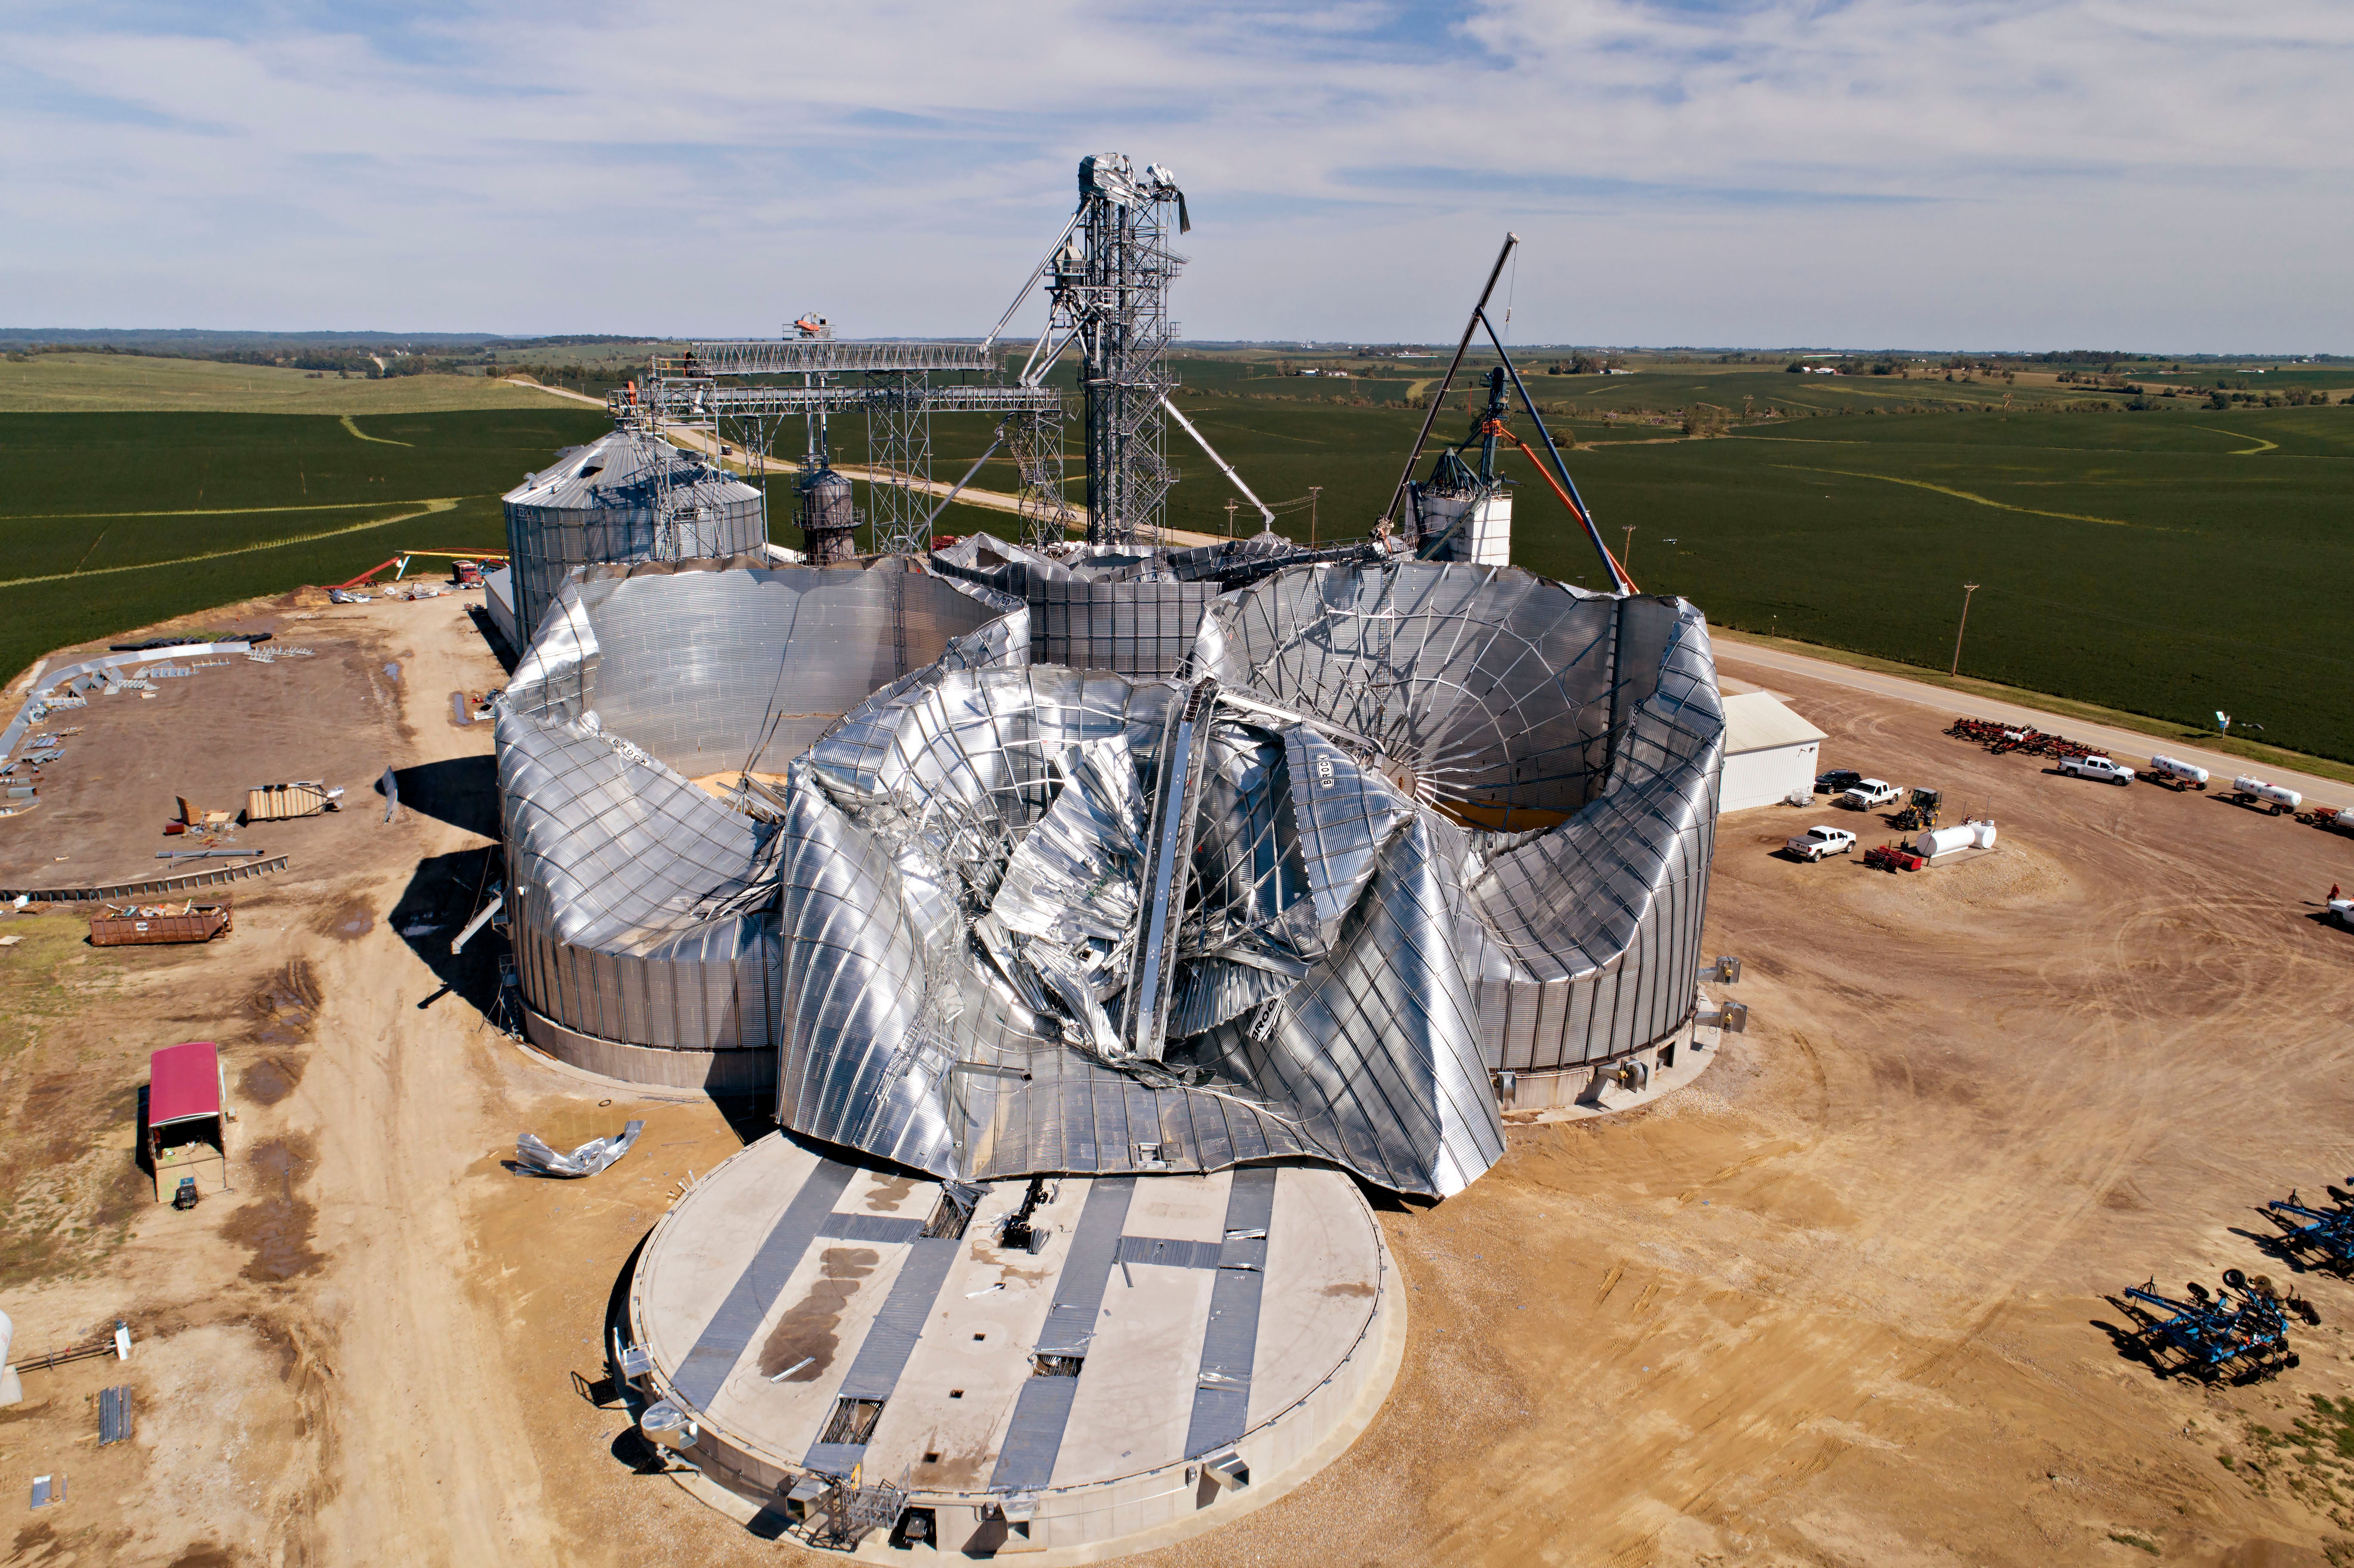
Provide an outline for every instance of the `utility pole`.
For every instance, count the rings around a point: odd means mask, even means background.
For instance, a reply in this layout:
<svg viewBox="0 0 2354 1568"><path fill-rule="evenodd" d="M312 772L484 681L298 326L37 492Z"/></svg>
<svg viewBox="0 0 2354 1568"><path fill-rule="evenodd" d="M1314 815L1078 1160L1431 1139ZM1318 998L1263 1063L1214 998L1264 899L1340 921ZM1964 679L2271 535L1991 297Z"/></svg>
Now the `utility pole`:
<svg viewBox="0 0 2354 1568"><path fill-rule="evenodd" d="M1235 516L1239 503L1230 496L1225 504L1227 520L1227 530L1229 538L1235 537Z"/></svg>
<svg viewBox="0 0 2354 1568"><path fill-rule="evenodd" d="M1316 541L1318 499L1320 494L1321 486L1311 486L1309 493L1311 508L1311 522L1310 546L1312 550Z"/></svg>
<svg viewBox="0 0 2354 1568"><path fill-rule="evenodd" d="M1981 585L1974 582L1965 582L1965 601L1957 631L1953 661L1949 674L1958 676L1958 662L1970 600L1975 592Z"/></svg>

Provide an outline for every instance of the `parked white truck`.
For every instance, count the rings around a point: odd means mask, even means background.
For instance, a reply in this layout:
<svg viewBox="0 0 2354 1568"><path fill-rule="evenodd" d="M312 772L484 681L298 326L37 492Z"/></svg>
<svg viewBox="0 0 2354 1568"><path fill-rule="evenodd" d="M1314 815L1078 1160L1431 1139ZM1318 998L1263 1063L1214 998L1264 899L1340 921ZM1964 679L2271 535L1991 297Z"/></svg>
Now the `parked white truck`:
<svg viewBox="0 0 2354 1568"><path fill-rule="evenodd" d="M1787 838L1785 846L1787 851L1798 858L1810 862L1818 862L1828 854L1850 853L1857 841L1855 833L1827 826L1809 828L1804 834Z"/></svg>
<svg viewBox="0 0 2354 1568"><path fill-rule="evenodd" d="M1902 792L1898 787L1876 779L1866 778L1846 789L1839 798L1840 804L1848 809L1861 810L1889 803L1898 799Z"/></svg>
<svg viewBox="0 0 2354 1568"><path fill-rule="evenodd" d="M2104 756L2086 755L2062 758L2058 765L2059 772L2121 785L2130 784L2136 777L2135 770Z"/></svg>

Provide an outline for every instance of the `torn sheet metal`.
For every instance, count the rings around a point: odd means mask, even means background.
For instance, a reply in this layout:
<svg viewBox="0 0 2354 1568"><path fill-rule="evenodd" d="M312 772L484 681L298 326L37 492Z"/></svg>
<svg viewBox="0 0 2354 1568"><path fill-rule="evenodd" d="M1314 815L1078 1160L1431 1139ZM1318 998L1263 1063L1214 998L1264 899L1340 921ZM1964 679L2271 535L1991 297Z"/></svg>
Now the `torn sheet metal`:
<svg viewBox="0 0 2354 1568"><path fill-rule="evenodd" d="M566 1153L557 1153L535 1134L525 1132L517 1139L517 1159L524 1167L541 1175L572 1178L592 1176L610 1167L626 1153L645 1127L643 1120L631 1119L620 1134L592 1139Z"/></svg>
<svg viewBox="0 0 2354 1568"><path fill-rule="evenodd" d="M1216 1168L1284 1154L1323 1158L1399 1192L1457 1192L1501 1156L1501 1126L1488 1075L1504 1056L1523 1067L1572 1065L1641 1049L1688 1018L1723 727L1702 621L1681 601L1592 596L1511 569L1401 563L1290 568L1217 601L1202 624L1184 683L1046 667L923 672L850 713L793 771L782 838L780 1119L796 1129L959 1179Z"/></svg>
<svg viewBox="0 0 2354 1568"><path fill-rule="evenodd" d="M987 589L899 570L749 569L708 560L590 568L563 587L497 706L495 739L508 866L506 910L532 1039L555 1054L597 1070L656 1082L728 1082L749 1089L775 1050L777 825L785 811L778 782L793 758L869 695L934 662L986 664L1025 656L1027 635L1020 603ZM716 775L740 781L732 803L693 780ZM713 1054L673 1068L656 1052Z"/></svg>

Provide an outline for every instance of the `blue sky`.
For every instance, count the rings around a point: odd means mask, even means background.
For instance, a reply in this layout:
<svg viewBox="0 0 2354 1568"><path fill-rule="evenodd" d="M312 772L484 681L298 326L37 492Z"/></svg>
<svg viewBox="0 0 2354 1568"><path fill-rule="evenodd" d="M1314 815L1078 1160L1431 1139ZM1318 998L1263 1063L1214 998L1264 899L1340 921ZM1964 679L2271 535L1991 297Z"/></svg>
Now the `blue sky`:
<svg viewBox="0 0 2354 1568"><path fill-rule="evenodd" d="M1457 5L1092 4L626 6L601 3L222 4L0 5L0 324L761 334L809 309L859 334L980 333L996 319L1067 214L1079 156L1116 149L1175 169L1195 217L1176 314L1193 337L1427 338L1451 334L1505 228L1522 234L1511 334L1519 341L2353 352L2354 6L2289 0L2260 6L2073 0L1508 0Z"/></svg>

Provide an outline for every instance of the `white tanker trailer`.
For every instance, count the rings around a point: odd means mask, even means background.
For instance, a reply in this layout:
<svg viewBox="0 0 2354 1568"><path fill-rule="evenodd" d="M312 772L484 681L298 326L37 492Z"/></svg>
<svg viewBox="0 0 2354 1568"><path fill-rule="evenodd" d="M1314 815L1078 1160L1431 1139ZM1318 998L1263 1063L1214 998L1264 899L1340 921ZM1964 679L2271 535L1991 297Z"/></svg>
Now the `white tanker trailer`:
<svg viewBox="0 0 2354 1568"><path fill-rule="evenodd" d="M2210 777L2209 770L2192 764L2166 757L2154 755L2149 758L2149 769L2147 776L2150 781L2164 785L2179 792L2193 789L2203 791L2207 787Z"/></svg>
<svg viewBox="0 0 2354 1568"><path fill-rule="evenodd" d="M2226 799L2242 805L2265 810L2274 816L2296 811L2303 802L2298 791L2283 787L2274 786L2250 776L2236 776L2232 781L2233 790Z"/></svg>

